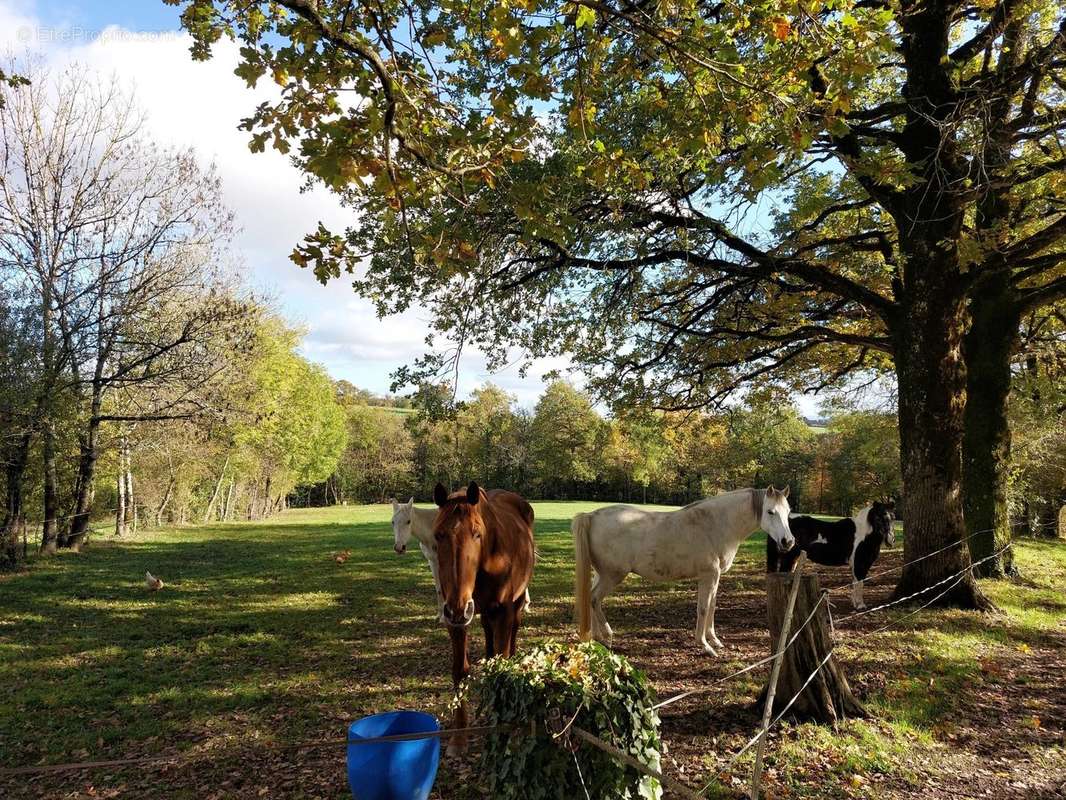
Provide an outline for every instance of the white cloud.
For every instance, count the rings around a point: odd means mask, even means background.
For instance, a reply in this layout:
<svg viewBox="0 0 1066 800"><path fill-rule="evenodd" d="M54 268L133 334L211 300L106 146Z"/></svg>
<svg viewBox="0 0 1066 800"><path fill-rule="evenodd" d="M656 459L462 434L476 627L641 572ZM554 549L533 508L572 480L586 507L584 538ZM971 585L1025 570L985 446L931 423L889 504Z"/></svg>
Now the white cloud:
<svg viewBox="0 0 1066 800"><path fill-rule="evenodd" d="M237 245L253 283L277 300L288 317L308 329L304 352L337 376L377 392L388 390L389 373L424 352L428 313L420 308L396 317L378 320L370 303L354 295L343 279L321 286L310 272L296 267L287 258L295 244L321 220L330 228L343 229L352 214L321 186L302 193L303 175L275 150L255 155L248 150L248 134L237 129L239 121L276 90L267 80L251 91L232 71L237 62L237 45L221 41L209 62L194 62L189 55L190 37L178 32L140 33L113 26L96 31L55 23L45 26L36 19L31 4L0 0L0 48L38 51L51 67L75 63L117 78L133 91L146 114L146 129L162 144L194 148L202 160L215 162L222 178L227 203L236 211L241 228ZM524 405L531 405L543 388L539 378L549 367L536 368L528 379L519 378L516 369L490 376L479 353L463 359L460 395L490 379L516 394Z"/></svg>

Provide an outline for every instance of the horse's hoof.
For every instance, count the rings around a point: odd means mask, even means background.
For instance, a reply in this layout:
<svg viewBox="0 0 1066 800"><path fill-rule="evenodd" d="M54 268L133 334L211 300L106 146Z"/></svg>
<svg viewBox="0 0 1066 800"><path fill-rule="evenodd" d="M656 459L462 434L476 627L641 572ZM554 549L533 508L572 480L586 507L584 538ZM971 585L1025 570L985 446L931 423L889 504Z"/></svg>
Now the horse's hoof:
<svg viewBox="0 0 1066 800"><path fill-rule="evenodd" d="M726 646L722 641L715 637L712 641L714 648L724 649Z"/></svg>
<svg viewBox="0 0 1066 800"><path fill-rule="evenodd" d="M716 651L709 643L705 642L700 643L702 649L705 654L713 657L718 655Z"/></svg>

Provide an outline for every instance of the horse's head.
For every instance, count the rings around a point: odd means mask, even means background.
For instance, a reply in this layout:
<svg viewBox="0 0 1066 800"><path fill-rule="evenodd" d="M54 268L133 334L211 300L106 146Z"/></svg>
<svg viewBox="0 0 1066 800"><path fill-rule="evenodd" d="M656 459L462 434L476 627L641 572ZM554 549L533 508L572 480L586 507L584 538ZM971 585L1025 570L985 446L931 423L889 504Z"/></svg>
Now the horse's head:
<svg viewBox="0 0 1066 800"><path fill-rule="evenodd" d="M795 539L790 530L789 522L790 506L787 499L789 494L789 487L779 491L770 485L765 491L762 504L762 511L760 525L779 547L783 551L790 551L795 544Z"/></svg>
<svg viewBox="0 0 1066 800"><path fill-rule="evenodd" d="M875 535L879 536L885 546L891 547L894 543L894 528L893 521L894 503L890 501L874 501L867 512L867 519Z"/></svg>
<svg viewBox="0 0 1066 800"><path fill-rule="evenodd" d="M433 531L437 550L440 587L445 601L443 612L445 623L453 627L465 627L471 623L475 614L473 595L477 574L480 568L485 525L481 511L485 502L480 489L474 481L466 489L449 495L446 489L438 483L434 491L434 499L440 509L434 522Z"/></svg>
<svg viewBox="0 0 1066 800"><path fill-rule="evenodd" d="M393 498L392 503L392 526L394 534L394 548L396 552L401 554L405 552L407 544L412 534L412 512L414 499L412 496L407 503L399 503Z"/></svg>

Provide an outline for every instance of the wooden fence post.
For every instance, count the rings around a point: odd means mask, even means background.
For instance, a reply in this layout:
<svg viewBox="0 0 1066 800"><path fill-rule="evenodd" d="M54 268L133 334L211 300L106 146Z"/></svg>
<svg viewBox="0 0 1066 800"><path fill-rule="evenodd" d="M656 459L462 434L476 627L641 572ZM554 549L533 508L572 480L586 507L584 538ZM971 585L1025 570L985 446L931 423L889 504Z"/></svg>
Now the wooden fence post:
<svg viewBox="0 0 1066 800"><path fill-rule="evenodd" d="M802 571L807 559L804 551L795 562L784 621L778 636L776 651L766 695L752 778L752 800L758 800L759 796L766 737L770 723L775 695L791 625L792 616L796 601ZM768 604L771 598L768 591Z"/></svg>
<svg viewBox="0 0 1066 800"><path fill-rule="evenodd" d="M821 599L822 592L816 575L806 574L799 579L799 589L793 615L793 627L798 626L810 616L810 620L797 634L792 646L788 648L783 658L774 712L779 715L790 699L797 697L790 709L790 715L798 719L812 720L825 724L834 724L843 718L861 718L867 716L865 709L853 695L843 672L832 654L833 647L827 606ZM784 608L785 576L768 577L768 621L772 636L785 625Z"/></svg>

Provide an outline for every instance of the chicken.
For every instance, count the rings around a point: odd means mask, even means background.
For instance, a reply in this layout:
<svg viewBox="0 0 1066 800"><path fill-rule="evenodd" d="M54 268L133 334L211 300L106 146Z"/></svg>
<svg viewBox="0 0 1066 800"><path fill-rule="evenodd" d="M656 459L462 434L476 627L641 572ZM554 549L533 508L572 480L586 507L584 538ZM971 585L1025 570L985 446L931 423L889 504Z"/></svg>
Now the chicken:
<svg viewBox="0 0 1066 800"><path fill-rule="evenodd" d="M164 582L160 579L154 576L148 571L145 572L145 586L150 591L157 591L164 587Z"/></svg>
<svg viewBox="0 0 1066 800"><path fill-rule="evenodd" d="M334 554L334 559L337 564L341 565L345 563L349 558L351 554L351 549L345 550L338 553Z"/></svg>

